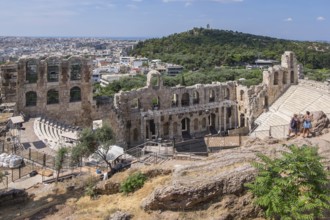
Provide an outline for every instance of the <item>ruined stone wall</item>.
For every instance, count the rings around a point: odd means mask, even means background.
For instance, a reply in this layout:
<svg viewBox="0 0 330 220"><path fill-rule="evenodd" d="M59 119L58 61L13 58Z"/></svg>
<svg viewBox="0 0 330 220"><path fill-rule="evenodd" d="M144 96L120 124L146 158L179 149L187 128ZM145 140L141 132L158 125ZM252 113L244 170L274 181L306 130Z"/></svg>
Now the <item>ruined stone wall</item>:
<svg viewBox="0 0 330 220"><path fill-rule="evenodd" d="M179 141L187 137L201 137L211 132L225 131L237 127L236 92L236 82L216 83L203 85L199 84L193 86L183 87L185 86L167 87L163 87L160 73L156 71L152 71L148 73L147 87L142 88L126 92L122 91L115 95L114 105L119 117L125 128L123 132L128 146L135 145L153 139L171 140L174 138Z"/></svg>
<svg viewBox="0 0 330 220"><path fill-rule="evenodd" d="M17 100L16 92L17 82L17 65L15 64L11 64L7 65L4 65L0 67L1 88L1 96L2 102L16 102Z"/></svg>
<svg viewBox="0 0 330 220"><path fill-rule="evenodd" d="M62 121L76 125L90 125L92 120L92 110L93 102L92 97L91 64L90 60L79 57L71 57L68 59L57 57L51 57L44 59L20 59L18 63L17 93L18 103L18 110L24 112L25 114L34 116L43 115L57 120ZM34 96L36 93L36 101Z"/></svg>
<svg viewBox="0 0 330 220"><path fill-rule="evenodd" d="M268 110L268 107L276 101L290 86L298 83L298 66L296 58L293 52L286 51L282 56L281 61L281 65L276 65L263 72L263 81L261 85L253 86L249 88L241 85L237 87L237 97L239 109L238 114L241 122L242 120L250 129L250 130L254 128L253 122L263 112Z"/></svg>

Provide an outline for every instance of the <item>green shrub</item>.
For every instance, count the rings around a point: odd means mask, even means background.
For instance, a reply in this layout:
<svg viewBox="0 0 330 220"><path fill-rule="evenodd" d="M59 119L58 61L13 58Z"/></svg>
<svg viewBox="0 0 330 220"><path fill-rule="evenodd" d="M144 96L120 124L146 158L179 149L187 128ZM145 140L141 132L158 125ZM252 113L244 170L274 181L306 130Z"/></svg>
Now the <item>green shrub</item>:
<svg viewBox="0 0 330 220"><path fill-rule="evenodd" d="M267 218L276 219L315 219L322 216L324 210L329 209L329 194L327 174L321 162L321 157L318 155L317 148L304 145L300 147L293 145L288 146L289 152L284 152L281 158L272 159L262 154L257 154L263 163L254 162L253 164L259 172L254 182L246 184L255 197L255 202L265 210L265 214Z"/></svg>
<svg viewBox="0 0 330 220"><path fill-rule="evenodd" d="M96 190L95 192L95 187L98 181L95 177L91 176L89 177L88 177L85 184L86 184L85 187L85 195L90 197L91 199L95 199L97 195Z"/></svg>
<svg viewBox="0 0 330 220"><path fill-rule="evenodd" d="M145 175L139 172L138 172L129 176L125 181L121 183L120 190L120 191L125 193L126 194L133 192L138 189L142 187L147 178L146 177Z"/></svg>

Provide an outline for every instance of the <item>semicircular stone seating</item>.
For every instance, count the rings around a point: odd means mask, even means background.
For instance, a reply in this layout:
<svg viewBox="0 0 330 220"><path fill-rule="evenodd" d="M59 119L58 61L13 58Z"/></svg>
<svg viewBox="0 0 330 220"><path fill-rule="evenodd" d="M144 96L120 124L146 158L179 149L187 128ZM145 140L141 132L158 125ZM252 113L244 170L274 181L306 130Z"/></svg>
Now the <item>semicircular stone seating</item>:
<svg viewBox="0 0 330 220"><path fill-rule="evenodd" d="M41 140L48 146L54 150L57 150L60 146L64 146L68 147L72 146L77 139L78 135L78 134L81 130L81 128L76 126L70 126L63 123L52 120L45 117L39 117L34 119L34 131L38 138Z"/></svg>

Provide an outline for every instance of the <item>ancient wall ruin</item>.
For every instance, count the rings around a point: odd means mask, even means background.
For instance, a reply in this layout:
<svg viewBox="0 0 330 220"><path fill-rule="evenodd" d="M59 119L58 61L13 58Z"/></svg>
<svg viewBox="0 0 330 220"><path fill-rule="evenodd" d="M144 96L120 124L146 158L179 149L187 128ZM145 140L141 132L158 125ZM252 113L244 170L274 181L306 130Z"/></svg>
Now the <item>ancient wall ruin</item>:
<svg viewBox="0 0 330 220"><path fill-rule="evenodd" d="M20 59L17 65L17 91L16 91L18 103L17 104L18 110L23 112L28 115L34 116L38 116L42 115L51 118L77 125L90 125L92 120L91 115L93 102L92 97L91 64L90 60L79 57L71 57L67 59L59 57L49 57L45 59Z"/></svg>
<svg viewBox="0 0 330 220"><path fill-rule="evenodd" d="M117 142L124 146L134 146L149 140L172 140L179 141L192 138L202 137L206 134L213 134L218 133L227 134L229 130L245 131L253 129L253 121L288 89L290 85L298 83L298 74L299 70L295 56L293 52L286 52L282 55L281 64L274 66L263 72L263 82L259 85L247 87L235 82L215 82L211 84L198 84L191 86L181 86L169 87L163 86L161 74L156 71L149 72L147 76L147 83L145 87L129 91L121 91L104 104L99 104L92 100L92 92L91 61L80 57L63 58L59 57L49 57L45 59L20 59L17 65L1 66L1 79L2 83L1 92L3 100L17 102L18 110L32 116L44 116L75 125L86 125L90 126L93 119L104 119L109 122L116 134Z"/></svg>
<svg viewBox="0 0 330 220"><path fill-rule="evenodd" d="M253 122L263 112L268 110L269 106L273 103L293 84L298 84L298 66L296 58L293 52L287 51L282 55L281 61L281 65L276 65L269 68L263 72L263 81L260 85L252 86L249 88L241 85L237 86L237 91L238 113L241 126L242 125L248 126L250 130L254 128Z"/></svg>

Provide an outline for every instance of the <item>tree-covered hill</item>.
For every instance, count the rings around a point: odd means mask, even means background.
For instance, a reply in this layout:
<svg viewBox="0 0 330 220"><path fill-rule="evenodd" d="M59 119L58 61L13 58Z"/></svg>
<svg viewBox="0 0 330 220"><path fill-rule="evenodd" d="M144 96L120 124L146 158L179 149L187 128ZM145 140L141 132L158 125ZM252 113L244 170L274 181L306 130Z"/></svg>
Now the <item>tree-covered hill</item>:
<svg viewBox="0 0 330 220"><path fill-rule="evenodd" d="M295 52L299 62L310 68L318 69L323 68L330 68L330 43L299 41L287 40L230 31L211 29L195 28L186 32L173 34L167 37L156 39L151 39L139 42L135 48L131 51L131 55L136 56L144 56L153 59L160 59L163 61L183 65L186 69L190 70L203 68L207 69L222 65L243 65L247 63L253 64L258 57L264 59L272 59L279 60L284 51L290 50Z"/></svg>

